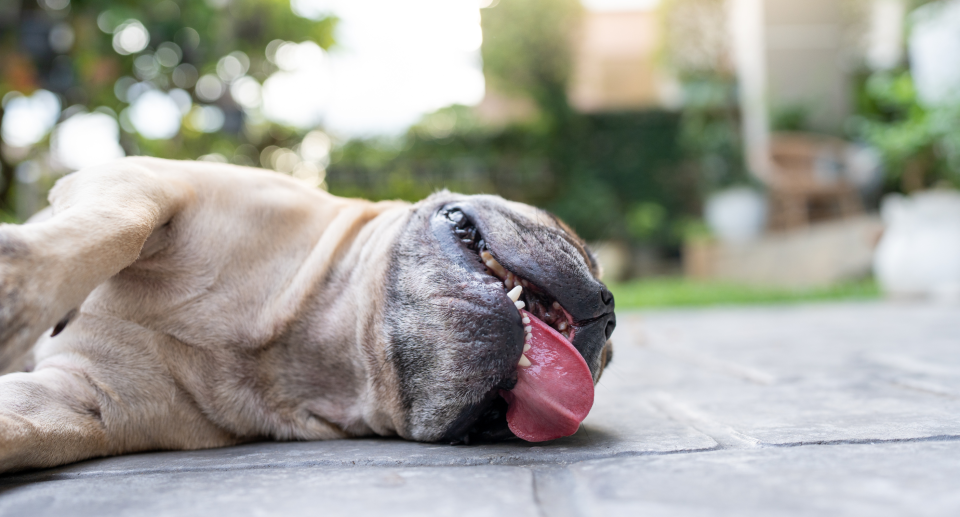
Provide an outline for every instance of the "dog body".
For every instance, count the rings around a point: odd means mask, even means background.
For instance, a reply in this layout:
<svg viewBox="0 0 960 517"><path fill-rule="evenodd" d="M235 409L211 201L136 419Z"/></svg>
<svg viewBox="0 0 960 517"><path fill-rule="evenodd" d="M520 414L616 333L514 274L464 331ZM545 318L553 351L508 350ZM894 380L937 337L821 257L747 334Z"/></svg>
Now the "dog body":
<svg viewBox="0 0 960 517"><path fill-rule="evenodd" d="M503 286L456 237L464 212L485 233L479 249L502 250L497 258L513 273L525 268L510 264L510 256L532 267L523 278L542 276L543 295L562 303L580 337L571 338L596 381L611 351L607 342L613 323L612 297L597 280L597 267L581 242L558 221L531 207L494 198L438 194L416 205L338 198L277 173L217 164L136 158L88 169L61 179L50 195L52 211L23 226L0 226L0 374L0 454L0 472L57 465L92 457L146 450L212 448L263 438L308 440L377 434L430 441L468 436L499 391L513 387L524 341L524 327ZM539 252L517 240L543 240ZM549 277L575 290L550 286Z"/></svg>

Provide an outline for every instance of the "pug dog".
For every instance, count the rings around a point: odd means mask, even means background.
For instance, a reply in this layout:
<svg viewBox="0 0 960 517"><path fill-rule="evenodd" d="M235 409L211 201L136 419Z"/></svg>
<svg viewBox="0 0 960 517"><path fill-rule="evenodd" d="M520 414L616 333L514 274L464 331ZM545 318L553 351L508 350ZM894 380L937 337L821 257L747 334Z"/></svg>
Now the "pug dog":
<svg viewBox="0 0 960 517"><path fill-rule="evenodd" d="M129 158L73 173L60 180L50 194L50 207L23 226L0 224L0 472L55 466L88 458L151 450L184 450L218 447L258 440L316 440L377 435L429 442L471 443L516 438L539 442L574 434L593 403L593 387L613 355L609 339L616 323L613 296L601 281L597 260L572 230L546 211L490 195L466 196L441 191L416 204L339 198L278 173L221 164Z"/></svg>

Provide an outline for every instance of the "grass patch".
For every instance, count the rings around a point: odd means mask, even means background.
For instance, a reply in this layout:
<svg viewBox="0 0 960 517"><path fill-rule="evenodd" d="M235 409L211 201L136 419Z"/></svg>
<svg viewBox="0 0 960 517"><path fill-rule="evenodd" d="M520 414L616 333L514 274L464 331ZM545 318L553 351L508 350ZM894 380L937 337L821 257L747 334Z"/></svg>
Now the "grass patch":
<svg viewBox="0 0 960 517"><path fill-rule="evenodd" d="M16 217L0 208L0 223L19 223Z"/></svg>
<svg viewBox="0 0 960 517"><path fill-rule="evenodd" d="M724 282L691 280L679 277L661 277L634 281L611 285L610 289L614 293L617 309L664 307L687 307L721 305L748 305L847 300L866 300L879 298L880 292L875 282L871 279L839 284L833 286L808 289L794 289L766 286L756 286Z"/></svg>

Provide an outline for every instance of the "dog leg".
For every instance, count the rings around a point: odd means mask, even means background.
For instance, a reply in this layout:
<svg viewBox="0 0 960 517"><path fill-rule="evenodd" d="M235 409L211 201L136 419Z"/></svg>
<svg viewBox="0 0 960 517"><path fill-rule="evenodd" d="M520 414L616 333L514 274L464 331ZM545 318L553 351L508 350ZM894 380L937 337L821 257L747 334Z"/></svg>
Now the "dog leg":
<svg viewBox="0 0 960 517"><path fill-rule="evenodd" d="M32 467L47 467L75 461L88 457L107 454L110 447L100 419L99 406L94 388L77 374L57 369L47 369L29 373L14 373L0 377L0 473L14 471Z"/></svg>
<svg viewBox="0 0 960 517"><path fill-rule="evenodd" d="M184 201L192 195L192 188L183 182L151 172L133 160L122 160L69 175L59 181L49 196L54 214L40 222L24 225L0 225L0 372L9 371L12 363L29 350L43 332L60 322L79 306L94 288L136 260L151 233L175 214Z"/></svg>
<svg viewBox="0 0 960 517"><path fill-rule="evenodd" d="M164 354L176 354L180 345L171 338L131 323L111 318L82 314L60 336L42 339L38 346L39 363L33 372L0 375L0 473L32 468L51 467L90 458L151 450L181 450L217 447L239 443L242 439L219 427L204 414L193 395L184 388L183 379L165 365Z"/></svg>

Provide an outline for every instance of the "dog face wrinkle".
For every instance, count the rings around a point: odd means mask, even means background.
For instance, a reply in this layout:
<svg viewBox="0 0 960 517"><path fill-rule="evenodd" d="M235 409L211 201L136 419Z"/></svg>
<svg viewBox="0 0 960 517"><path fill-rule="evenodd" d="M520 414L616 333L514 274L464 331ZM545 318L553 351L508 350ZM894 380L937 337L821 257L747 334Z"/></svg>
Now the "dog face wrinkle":
<svg viewBox="0 0 960 517"><path fill-rule="evenodd" d="M553 301L570 320L571 328L561 325L597 381L603 367L605 345L615 325L612 294L596 278L593 260L580 240L558 224L552 216L541 217L536 209L494 196L462 196L443 192L417 204L391 255L385 304L384 330L387 337L387 357L391 361L400 393L403 428L398 430L402 437L426 441L492 440L514 436L506 427L506 405L498 391L513 388L524 343L524 324L512 300L507 296L504 281L486 267L477 252L491 254L511 275L510 280L529 284L523 298L539 307L541 316Z"/></svg>

